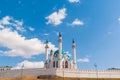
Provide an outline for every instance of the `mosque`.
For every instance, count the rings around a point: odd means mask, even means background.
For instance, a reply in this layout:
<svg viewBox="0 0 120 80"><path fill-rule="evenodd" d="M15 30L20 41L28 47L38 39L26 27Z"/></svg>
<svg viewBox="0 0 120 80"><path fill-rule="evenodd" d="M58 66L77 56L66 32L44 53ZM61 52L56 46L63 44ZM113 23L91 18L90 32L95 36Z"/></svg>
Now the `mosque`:
<svg viewBox="0 0 120 80"><path fill-rule="evenodd" d="M58 50L54 51L53 50L49 51L49 46L48 41L46 41L45 48L45 55L44 68L39 68L23 69L5 69L1 68L2 70L0 72L0 78L6 78L26 76L37 76L35 77L42 76L57 76L61 77L78 78L103 78L101 79L106 78L113 78L120 79L120 70L85 70L79 69L77 68L76 59L76 45L74 40L73 39L71 47L72 49L72 58L69 56L67 52L62 49L62 36L59 32L58 41Z"/></svg>
<svg viewBox="0 0 120 80"><path fill-rule="evenodd" d="M52 49L50 52L50 60L48 60L48 47L49 49L48 41L46 41L45 52L45 56L46 54L45 59L45 68L60 68L61 69L66 68L73 69L77 69L76 60L76 47L75 42L73 39L72 44L73 56L73 60L71 60L71 59L67 52L65 52L62 48L62 36L59 32L58 43L58 51L57 49L54 53Z"/></svg>

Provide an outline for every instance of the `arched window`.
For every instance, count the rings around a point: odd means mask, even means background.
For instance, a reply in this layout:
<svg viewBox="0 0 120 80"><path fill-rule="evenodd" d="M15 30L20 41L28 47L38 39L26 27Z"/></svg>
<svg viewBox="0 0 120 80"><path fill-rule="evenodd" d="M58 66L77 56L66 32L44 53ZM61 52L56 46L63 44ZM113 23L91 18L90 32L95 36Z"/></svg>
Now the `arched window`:
<svg viewBox="0 0 120 80"><path fill-rule="evenodd" d="M55 68L55 60L53 63L53 68Z"/></svg>
<svg viewBox="0 0 120 80"><path fill-rule="evenodd" d="M58 61L56 61L56 68L58 68Z"/></svg>
<svg viewBox="0 0 120 80"><path fill-rule="evenodd" d="M68 68L68 61L65 61L65 68Z"/></svg>

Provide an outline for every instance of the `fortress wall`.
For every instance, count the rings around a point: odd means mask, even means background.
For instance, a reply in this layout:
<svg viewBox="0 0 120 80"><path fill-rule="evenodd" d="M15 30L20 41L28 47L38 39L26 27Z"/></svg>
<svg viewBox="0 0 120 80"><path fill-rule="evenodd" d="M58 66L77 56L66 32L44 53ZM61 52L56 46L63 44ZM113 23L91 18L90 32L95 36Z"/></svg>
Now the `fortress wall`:
<svg viewBox="0 0 120 80"><path fill-rule="evenodd" d="M33 76L46 75L55 75L56 74L55 69L47 69L41 68L43 69L37 68L35 69L23 69L23 72L22 69L10 70L8 70L0 72L0 78L4 78L15 77L21 77L21 75L24 76Z"/></svg>
<svg viewBox="0 0 120 80"><path fill-rule="evenodd" d="M57 72L56 70L57 75L63 77L63 76L66 77L72 77L85 78L98 78L96 77L101 78L120 78L120 70L116 71L118 70L97 70L99 71L93 70L81 70L67 69L62 70L64 69L57 69Z"/></svg>
<svg viewBox="0 0 120 80"><path fill-rule="evenodd" d="M24 76L37 76L35 77L42 75L47 75L45 76L49 75L47 76L51 75L54 76L67 77L71 77L86 78L97 78L97 74L98 76L98 78L120 78L120 70L116 71L118 70L97 70L99 71L93 70L83 70L69 69L47 69L41 68L43 69L37 68L33 69L23 69L23 73L21 69L12 70L8 70L0 72L0 77L4 78L15 77L21 77L21 75Z"/></svg>

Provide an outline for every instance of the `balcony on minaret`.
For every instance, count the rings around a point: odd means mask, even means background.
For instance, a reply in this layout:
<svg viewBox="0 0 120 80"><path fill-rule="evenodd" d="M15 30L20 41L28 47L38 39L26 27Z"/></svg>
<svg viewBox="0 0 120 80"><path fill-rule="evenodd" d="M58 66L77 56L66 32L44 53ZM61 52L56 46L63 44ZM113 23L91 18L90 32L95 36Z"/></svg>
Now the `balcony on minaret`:
<svg viewBox="0 0 120 80"><path fill-rule="evenodd" d="M60 39L57 41L61 43L62 41L62 39Z"/></svg>

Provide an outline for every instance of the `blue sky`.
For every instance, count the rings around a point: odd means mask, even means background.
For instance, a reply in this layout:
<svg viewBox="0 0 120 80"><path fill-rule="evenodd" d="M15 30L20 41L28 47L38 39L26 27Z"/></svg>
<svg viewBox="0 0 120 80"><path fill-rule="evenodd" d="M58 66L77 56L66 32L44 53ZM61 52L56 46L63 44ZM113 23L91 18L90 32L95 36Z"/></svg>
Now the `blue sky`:
<svg viewBox="0 0 120 80"><path fill-rule="evenodd" d="M1 0L0 3L0 66L12 66L15 68L20 68L22 64L26 64L25 66L26 68L33 67L43 67L44 55L44 43L46 39L48 39L50 43L49 42L50 49L56 50L58 46L57 40L58 38L57 34L60 32L62 33L63 41L63 49L68 52L72 55L72 50L71 46L72 40L74 37L76 43L77 49L77 64L80 69L94 69L94 63L98 64L98 69L105 69L113 67L120 68L119 58L120 54L120 35L119 37L120 31L120 1L118 0L50 0L31 0L27 1L23 0Z"/></svg>

